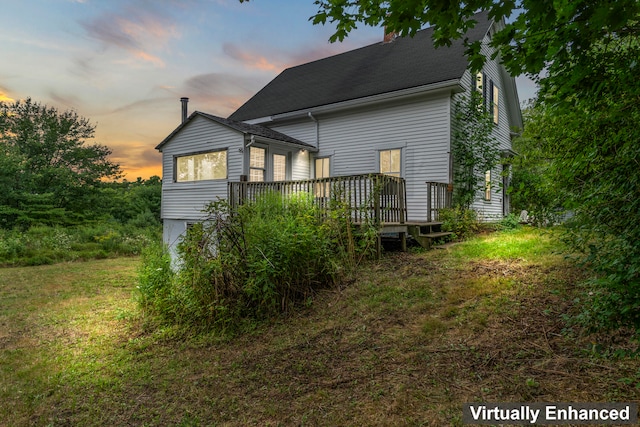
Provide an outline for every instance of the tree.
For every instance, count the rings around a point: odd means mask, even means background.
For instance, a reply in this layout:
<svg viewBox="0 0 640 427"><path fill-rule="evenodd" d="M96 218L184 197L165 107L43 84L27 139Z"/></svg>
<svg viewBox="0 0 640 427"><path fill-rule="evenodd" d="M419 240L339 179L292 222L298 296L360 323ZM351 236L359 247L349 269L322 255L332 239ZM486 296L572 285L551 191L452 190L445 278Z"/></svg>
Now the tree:
<svg viewBox="0 0 640 427"><path fill-rule="evenodd" d="M157 176L153 176L146 180L139 177L136 181L126 181L105 183L101 191L103 203L100 208L109 213L110 216L122 224L127 224L136 226L140 228L157 225L161 223L160 213L162 186L161 178Z"/></svg>
<svg viewBox="0 0 640 427"><path fill-rule="evenodd" d="M97 196L96 189L104 178L116 179L120 174L120 167L107 159L111 152L107 147L99 144L90 145L85 142L94 136L95 126L74 111L59 112L54 108L34 102L29 98L23 101L0 103L0 151L5 154L0 171L0 226L7 227L18 225L27 226L34 223L52 224L73 222L92 215L92 205Z"/></svg>
<svg viewBox="0 0 640 427"><path fill-rule="evenodd" d="M564 207L575 214L566 237L572 249L584 254L583 261L597 273L590 282L592 288L585 298L583 318L592 326L611 327L631 325L640 331L640 215L640 97L640 83L637 78L640 43L637 37L626 36L615 39L608 38L584 54L591 66L581 70L581 80L569 83L574 90L571 94L560 88L549 87L545 96L535 105L536 113L526 134L538 142L549 162L545 175L554 188ZM555 80L561 79L562 75L549 75ZM577 58L567 68L578 62Z"/></svg>
<svg viewBox="0 0 640 427"><path fill-rule="evenodd" d="M314 0L319 10L311 19L314 24L332 23L337 28L330 41L342 40L361 23L371 26L384 25L387 30L406 35L413 35L426 24L434 26L434 41L436 46L449 45L453 40L461 38L467 29L472 28L475 22L471 17L479 10L489 11L489 17L497 21L517 15L492 37L492 44L498 51L508 70L515 75L526 73L536 75L545 68L557 66L579 57L581 52L588 52L604 38L637 34L640 3L635 0L581 0L567 1L539 0L472 0L465 2L442 0ZM484 59L480 53L480 42L467 45L473 69L478 69Z"/></svg>
<svg viewBox="0 0 640 427"><path fill-rule="evenodd" d="M576 213L568 237L570 248L583 254L583 260L594 269L593 289L586 301L584 314L589 324L607 327L633 325L640 335L640 241L640 90L638 75L640 52L640 3L636 0L580 0L566 1L544 0L473 0L462 2L443 0L315 0L319 12L311 18L315 24L333 23L337 28L330 40L342 40L360 23L373 26L384 25L388 30L411 36L427 22L434 27L435 46L448 45L453 40L463 37L466 30L474 25L473 14L485 9L495 21L511 18L492 35L490 43L505 66L513 75L527 74L539 82L540 89L532 124L535 130L526 136L540 148L540 158L548 159L542 171L564 207ZM480 52L480 42L465 42L472 70L478 70L485 60Z"/></svg>
<svg viewBox="0 0 640 427"><path fill-rule="evenodd" d="M452 150L454 169L453 204L463 209L469 209L477 199L477 195L485 190L485 173L495 168L500 158L499 143L493 135L493 116L487 112L480 91L472 90L470 95L464 94L459 96L453 107L453 115Z"/></svg>
<svg viewBox="0 0 640 427"><path fill-rule="evenodd" d="M513 150L519 154L511 159L512 174L511 185L508 190L511 198L511 207L516 212L527 211L529 219L535 226L543 226L557 222L562 211L563 199L559 197L562 193L556 186L549 173L552 160L546 141L541 135L541 131L546 130L548 124L546 119L547 115L546 109L539 103L530 102L523 112L524 129L521 135L512 141Z"/></svg>

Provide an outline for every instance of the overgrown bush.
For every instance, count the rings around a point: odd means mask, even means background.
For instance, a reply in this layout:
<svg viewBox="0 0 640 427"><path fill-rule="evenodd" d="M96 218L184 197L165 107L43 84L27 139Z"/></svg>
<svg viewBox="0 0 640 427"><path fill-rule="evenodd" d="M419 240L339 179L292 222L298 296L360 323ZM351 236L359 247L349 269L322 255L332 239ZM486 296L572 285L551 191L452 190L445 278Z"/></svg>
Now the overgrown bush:
<svg viewBox="0 0 640 427"><path fill-rule="evenodd" d="M499 221L496 225L496 230L512 230L516 229L520 227L519 216L515 215L514 213L510 213Z"/></svg>
<svg viewBox="0 0 640 427"><path fill-rule="evenodd" d="M439 219L442 223L442 230L451 232L455 235L452 237L459 239L465 239L470 237L480 231L480 224L475 210L464 208L460 206L451 208L440 209L439 214Z"/></svg>
<svg viewBox="0 0 640 427"><path fill-rule="evenodd" d="M335 285L349 274L350 268L369 253L375 237L370 228L354 229L349 220L349 208L335 201L327 219L314 204L312 197L306 193L283 198L280 194L272 193L263 196L234 210L226 201L221 200L213 203L206 209L206 220L191 227L178 247L179 267L174 277L166 274L167 260L157 255L144 258L140 289L143 308L150 308L170 321L207 329L223 330L237 327L245 321L261 320L288 311L297 304L309 302L314 293L322 288Z"/></svg>
<svg viewBox="0 0 640 427"><path fill-rule="evenodd" d="M165 311L171 308L171 286L174 277L174 273L171 267L171 258L166 246L159 241L149 245L142 251L142 261L138 276L139 278L136 295L138 303L144 309L158 313L164 316L169 316L171 312Z"/></svg>
<svg viewBox="0 0 640 427"><path fill-rule="evenodd" d="M160 239L161 232L159 226L154 227L138 228L130 226L123 226L114 222L89 224L82 226L70 227L34 226L24 231L18 229L8 230L0 229L0 265L30 265L51 264L56 262L106 258L112 256L122 256L139 255L145 247L152 242Z"/></svg>

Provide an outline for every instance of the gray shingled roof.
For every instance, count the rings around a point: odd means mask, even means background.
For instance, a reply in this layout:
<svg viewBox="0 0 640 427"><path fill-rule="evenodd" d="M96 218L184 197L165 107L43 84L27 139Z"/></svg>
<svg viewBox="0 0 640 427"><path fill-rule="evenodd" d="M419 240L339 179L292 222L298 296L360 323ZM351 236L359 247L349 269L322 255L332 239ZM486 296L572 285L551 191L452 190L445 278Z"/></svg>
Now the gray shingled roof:
<svg viewBox="0 0 640 427"><path fill-rule="evenodd" d="M179 126L158 145L155 149L160 149L177 133L196 116L201 116L247 135L253 135L270 139L284 142L300 146L306 149L315 149L315 147L299 140L261 125L253 125L197 111L194 111L188 118L188 119Z"/></svg>
<svg viewBox="0 0 640 427"><path fill-rule="evenodd" d="M462 40L454 41L450 47L434 48L432 40L433 29L429 28L418 32L414 37L401 37L390 43L378 43L316 61L286 69L230 116L232 120L243 121L345 101L417 87L461 78L468 65L468 61L464 54L464 45ZM491 22L484 11L473 17L479 23L465 35L471 41L481 40L488 30Z"/></svg>

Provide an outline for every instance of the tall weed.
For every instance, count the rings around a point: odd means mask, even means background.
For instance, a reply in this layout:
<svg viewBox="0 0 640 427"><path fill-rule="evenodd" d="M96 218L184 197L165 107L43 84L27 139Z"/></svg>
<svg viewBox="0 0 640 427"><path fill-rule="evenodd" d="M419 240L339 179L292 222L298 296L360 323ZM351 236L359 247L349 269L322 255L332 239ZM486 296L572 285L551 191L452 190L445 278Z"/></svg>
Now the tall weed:
<svg viewBox="0 0 640 427"><path fill-rule="evenodd" d="M308 302L319 289L335 285L346 277L354 266L366 255L366 250L372 245L360 243L349 219L350 211L346 206L337 206L331 210L328 218L314 205L312 195L302 194L284 197L277 193L268 193L234 210L226 201L221 200L211 203L206 210L206 220L189 228L178 248L180 266L174 277L163 276L171 290L171 298L162 301L170 306L155 311L173 314L174 321L208 329L213 328L225 330L236 327L248 319L261 320L289 311L298 304ZM141 292L149 292L142 299L156 298L150 291L156 287L140 286ZM161 268L146 258L146 272ZM148 272L141 280L150 281Z"/></svg>
<svg viewBox="0 0 640 427"><path fill-rule="evenodd" d="M458 206L451 208L441 209L439 212L439 220L442 221L442 230L453 232L454 238L465 239L470 237L480 231L480 224L478 220L476 211Z"/></svg>
<svg viewBox="0 0 640 427"><path fill-rule="evenodd" d="M50 226L34 226L24 231L18 229L8 230L0 229L0 265L13 265L11 266L50 264L57 262L105 258L113 256L120 256L139 255L145 247L155 241L160 241L160 227L138 228L130 226L124 226L117 223L107 222L72 227Z"/></svg>

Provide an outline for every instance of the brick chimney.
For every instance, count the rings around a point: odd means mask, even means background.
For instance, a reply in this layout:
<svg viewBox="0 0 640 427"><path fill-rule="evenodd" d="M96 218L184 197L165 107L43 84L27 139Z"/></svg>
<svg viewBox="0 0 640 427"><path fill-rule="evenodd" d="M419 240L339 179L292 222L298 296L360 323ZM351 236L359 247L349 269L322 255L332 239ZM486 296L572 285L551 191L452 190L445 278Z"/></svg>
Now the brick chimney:
<svg viewBox="0 0 640 427"><path fill-rule="evenodd" d="M189 98L187 97L183 97L180 99L182 106L182 123L183 123L187 120L188 114L188 104Z"/></svg>
<svg viewBox="0 0 640 427"><path fill-rule="evenodd" d="M383 43L388 43L392 42L398 37L398 33L397 33L393 31L389 31L385 25L384 30L384 34Z"/></svg>

